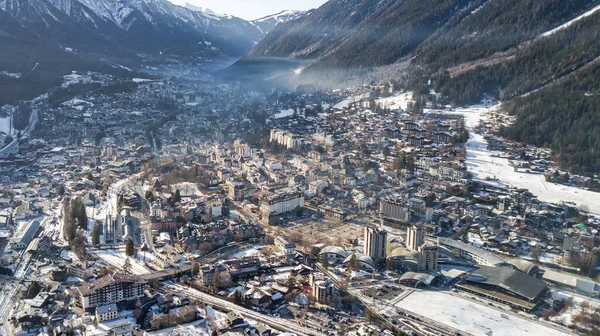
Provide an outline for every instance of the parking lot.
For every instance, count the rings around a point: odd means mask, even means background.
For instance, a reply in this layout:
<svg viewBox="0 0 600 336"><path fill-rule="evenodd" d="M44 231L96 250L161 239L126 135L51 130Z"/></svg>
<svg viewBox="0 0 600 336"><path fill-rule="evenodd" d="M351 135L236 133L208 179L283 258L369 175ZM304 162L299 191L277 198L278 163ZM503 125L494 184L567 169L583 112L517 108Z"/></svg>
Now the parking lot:
<svg viewBox="0 0 600 336"><path fill-rule="evenodd" d="M364 295L371 297L374 299L379 299L392 301L394 299L405 291L399 286L395 285L385 285L378 285L368 286L363 289Z"/></svg>
<svg viewBox="0 0 600 336"><path fill-rule="evenodd" d="M293 311L300 325L317 331L325 335L345 335L349 329L353 328L357 322L361 322L363 318L357 318L342 312L334 311L328 311L313 309L307 311L303 311L297 307L289 309Z"/></svg>
<svg viewBox="0 0 600 336"><path fill-rule="evenodd" d="M282 229L289 237L299 236L310 243L323 243L327 245L340 245L348 243L356 239L362 239L363 235L363 227L359 225L348 223L340 223L324 219L322 220L318 220L302 221L294 223L289 227Z"/></svg>

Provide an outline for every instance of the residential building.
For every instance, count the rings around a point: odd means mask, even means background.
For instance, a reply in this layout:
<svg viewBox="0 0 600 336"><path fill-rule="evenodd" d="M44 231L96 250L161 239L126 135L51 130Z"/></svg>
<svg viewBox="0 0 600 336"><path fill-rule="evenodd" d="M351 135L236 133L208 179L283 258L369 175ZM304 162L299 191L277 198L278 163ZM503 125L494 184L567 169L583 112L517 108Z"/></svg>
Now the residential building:
<svg viewBox="0 0 600 336"><path fill-rule="evenodd" d="M364 232L364 254L369 256L376 262L386 259L386 256L387 232L380 228L371 226L369 227L365 227Z"/></svg>
<svg viewBox="0 0 600 336"><path fill-rule="evenodd" d="M83 308L87 310L93 308L104 305L126 301L136 300L143 295L143 292L146 282L134 276L114 273L107 275L99 279L92 283L87 283L77 288L80 302Z"/></svg>
<svg viewBox="0 0 600 336"><path fill-rule="evenodd" d="M99 306L96 309L96 313L95 315L98 322L100 322L112 320L117 319L119 315L117 309L117 307L115 303Z"/></svg>
<svg viewBox="0 0 600 336"><path fill-rule="evenodd" d="M410 219L410 212L408 208L402 200L398 194L393 196L387 197L380 201L380 213L382 217L388 220L404 222L408 222Z"/></svg>
<svg viewBox="0 0 600 336"><path fill-rule="evenodd" d="M412 250L417 251L420 246L424 244L425 233L422 225L413 225L407 228L406 244L407 248Z"/></svg>
<svg viewBox="0 0 600 336"><path fill-rule="evenodd" d="M438 246L420 246L419 249L418 267L418 271L434 271L434 272L438 271Z"/></svg>
<svg viewBox="0 0 600 336"><path fill-rule="evenodd" d="M297 209L304 206L304 197L302 192L288 188L279 191L272 195L266 197L262 199L260 208L262 215L262 221L268 224L272 224L276 221L274 217Z"/></svg>
<svg viewBox="0 0 600 336"><path fill-rule="evenodd" d="M280 236L279 236L275 238L275 244L280 250L282 252L289 255L290 254L294 254L296 251L296 244L290 242L287 238Z"/></svg>
<svg viewBox="0 0 600 336"><path fill-rule="evenodd" d="M329 278L325 277L321 274L316 274L312 273L309 278L309 282L311 286L312 293L316 300L321 303L325 303L330 300L333 296L335 287L333 283Z"/></svg>
<svg viewBox="0 0 600 336"><path fill-rule="evenodd" d="M240 179L237 179L231 178L226 181L227 190L229 199L236 201L244 200L243 199L246 194L246 190L244 181Z"/></svg>

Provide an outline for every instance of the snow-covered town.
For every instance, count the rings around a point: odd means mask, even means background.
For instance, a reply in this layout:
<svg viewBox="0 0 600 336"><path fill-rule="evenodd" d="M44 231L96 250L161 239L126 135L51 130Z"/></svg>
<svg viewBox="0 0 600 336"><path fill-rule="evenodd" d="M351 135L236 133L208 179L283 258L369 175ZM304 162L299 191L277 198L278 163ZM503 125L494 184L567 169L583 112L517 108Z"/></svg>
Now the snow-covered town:
<svg viewBox="0 0 600 336"><path fill-rule="evenodd" d="M194 94L213 87L138 79L132 92L115 95L76 95L54 108L41 101L30 106L36 117L20 135L16 152L4 156L0 208L0 239L2 250L2 299L0 306L3 332L13 335L361 335L404 333L418 335L570 335L597 327L596 313L600 310L597 250L600 194L578 186L550 182L556 171L546 149L529 148L536 168L520 169L524 158L514 159L508 147L493 147L495 122L510 120L495 113L501 107L492 100L470 107L449 107L429 102L418 108L411 92L385 84L319 94L278 94L256 103L256 95L241 88L220 86L221 92L248 96L213 118L215 106L227 98ZM117 106L116 100L129 102L117 114L123 117L116 126L106 106ZM0 130L16 137L8 117L4 117ZM164 119L159 111L166 106L178 112ZM134 127L138 117L147 120L148 128ZM62 119L50 134L39 130ZM250 103L260 112L240 112ZM136 106L142 99L151 105Z"/></svg>

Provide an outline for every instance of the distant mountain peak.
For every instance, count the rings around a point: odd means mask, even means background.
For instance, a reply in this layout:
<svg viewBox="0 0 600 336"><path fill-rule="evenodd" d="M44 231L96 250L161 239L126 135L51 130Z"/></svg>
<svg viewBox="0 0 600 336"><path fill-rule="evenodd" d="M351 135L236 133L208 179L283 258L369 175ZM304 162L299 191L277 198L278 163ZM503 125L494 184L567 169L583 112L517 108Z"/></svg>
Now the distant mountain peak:
<svg viewBox="0 0 600 336"><path fill-rule="evenodd" d="M265 16L255 20L250 21L253 22L263 22L269 20L276 20L280 22L290 21L288 20L291 18L297 18L306 13L306 11L296 10L284 10L277 13Z"/></svg>
<svg viewBox="0 0 600 336"><path fill-rule="evenodd" d="M206 8L202 8L183 2L183 7L167 0L0 0L0 9L4 10L21 24L46 39L58 45L76 49L81 52L114 55L116 51L130 55L162 55L166 52L177 55L210 57L222 55L239 56L247 52L264 37L264 32L252 23L236 17L218 14Z"/></svg>
<svg viewBox="0 0 600 336"><path fill-rule="evenodd" d="M277 13L265 16L261 18L255 20L249 21L253 24L262 30L265 34L272 30L279 24L280 24L295 20L303 16L307 12L298 10L284 10Z"/></svg>
<svg viewBox="0 0 600 336"><path fill-rule="evenodd" d="M196 6L191 4L187 2L185 2L185 3L182 7L186 8L195 12L199 12L207 16L215 18L232 17L229 15L215 12L210 9L206 7Z"/></svg>

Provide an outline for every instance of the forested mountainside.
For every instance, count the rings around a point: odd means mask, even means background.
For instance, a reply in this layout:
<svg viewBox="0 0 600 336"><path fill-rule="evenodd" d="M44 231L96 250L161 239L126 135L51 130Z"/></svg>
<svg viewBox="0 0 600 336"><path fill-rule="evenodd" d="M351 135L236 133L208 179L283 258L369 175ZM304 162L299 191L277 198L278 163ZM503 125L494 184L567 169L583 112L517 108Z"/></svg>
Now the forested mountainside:
<svg viewBox="0 0 600 336"><path fill-rule="evenodd" d="M313 68L358 68L391 64L409 55L415 64L436 70L491 56L495 53L509 50L567 21L591 7L595 0L549 0L545 1L531 0L435 0L332 0L297 20L279 25L248 54L252 57L287 57L317 60Z"/></svg>
<svg viewBox="0 0 600 336"><path fill-rule="evenodd" d="M103 67L100 63L84 59L72 53L63 50L41 38L36 34L24 27L4 11L0 10L0 59L0 105L18 100L29 99L45 92L50 85L60 85L64 71L71 70L80 70L84 69L97 70Z"/></svg>
<svg viewBox="0 0 600 336"><path fill-rule="evenodd" d="M319 59L322 65L344 69L390 64L416 47L454 16L470 7L470 0L444 0L440 1L428 0L423 1L411 0L404 1L380 0L334 0L328 2L318 9L310 11L301 18L278 26L261 41L248 56L255 57L289 57L311 59Z"/></svg>
<svg viewBox="0 0 600 336"><path fill-rule="evenodd" d="M518 121L513 125L502 132L505 136L521 141L541 146L549 147L558 154L561 165L579 172L600 173L600 64L596 63L557 83L523 97L519 97L503 105L510 114L518 116Z"/></svg>
<svg viewBox="0 0 600 336"><path fill-rule="evenodd" d="M480 101L484 94L496 94L502 100L507 111L517 116L517 123L504 131L505 135L511 138L540 146L550 147L559 155L562 166L578 171L598 172L600 168L600 138L597 133L600 120L600 83L598 79L600 63L600 11L599 11L547 36L541 36L524 48L519 49L511 58L499 63L487 66L479 66L454 76L447 73L434 77L436 88L451 102L458 105L469 104Z"/></svg>
<svg viewBox="0 0 600 336"><path fill-rule="evenodd" d="M413 63L428 67L432 71L456 66L464 63L488 58L498 53L514 51L522 43L534 40L541 34L558 26L586 10L592 5L595 1L568 0L483 0L474 2L469 10L463 11L453 18L413 52L414 58Z"/></svg>
<svg viewBox="0 0 600 336"><path fill-rule="evenodd" d="M595 14L580 20L566 28L559 30L548 36L541 36L513 53L511 57L495 64L475 67L469 70L453 75L447 72L437 76L437 89L448 97L450 101L460 105L468 104L480 101L484 93L497 92L501 100L508 100L542 87L576 71L594 61L600 56L600 11Z"/></svg>

